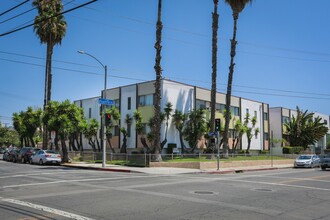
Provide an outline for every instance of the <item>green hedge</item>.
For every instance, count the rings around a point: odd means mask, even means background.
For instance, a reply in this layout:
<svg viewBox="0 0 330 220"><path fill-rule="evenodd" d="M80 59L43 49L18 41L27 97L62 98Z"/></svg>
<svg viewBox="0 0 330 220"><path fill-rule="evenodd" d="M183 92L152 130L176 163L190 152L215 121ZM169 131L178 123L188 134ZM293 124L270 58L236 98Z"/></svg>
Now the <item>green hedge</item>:
<svg viewBox="0 0 330 220"><path fill-rule="evenodd" d="M303 151L304 148L299 146L291 146L293 147L289 146L285 146L284 148L283 146L283 154L298 154Z"/></svg>

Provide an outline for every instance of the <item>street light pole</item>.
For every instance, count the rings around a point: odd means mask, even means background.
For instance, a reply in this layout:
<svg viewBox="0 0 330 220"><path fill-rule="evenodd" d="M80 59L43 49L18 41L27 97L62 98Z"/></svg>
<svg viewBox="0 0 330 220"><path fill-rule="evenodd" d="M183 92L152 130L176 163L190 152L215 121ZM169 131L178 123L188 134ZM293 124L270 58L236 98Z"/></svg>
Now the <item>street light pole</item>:
<svg viewBox="0 0 330 220"><path fill-rule="evenodd" d="M104 168L106 164L106 130L105 119L106 109L105 105L102 105L102 112L101 123L101 127L103 127L103 133L101 137L103 137L102 143L103 143L102 149L103 147L102 163L102 167ZM84 51L80 50L77 50L78 53L87 55L91 57L95 60L103 67L105 72L104 77L105 75L104 82L104 93L101 93L102 98L106 99L106 95L107 79L107 65L105 65L92 55Z"/></svg>

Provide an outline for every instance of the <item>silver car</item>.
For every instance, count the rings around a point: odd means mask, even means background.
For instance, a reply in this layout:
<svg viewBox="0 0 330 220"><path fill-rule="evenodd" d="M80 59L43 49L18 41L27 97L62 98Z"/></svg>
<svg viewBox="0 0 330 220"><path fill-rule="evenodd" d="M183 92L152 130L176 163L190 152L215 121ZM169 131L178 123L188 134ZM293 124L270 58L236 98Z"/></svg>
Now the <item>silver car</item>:
<svg viewBox="0 0 330 220"><path fill-rule="evenodd" d="M295 168L302 167L307 167L312 168L321 166L320 165L320 160L319 156L315 155L301 155L295 160L294 165Z"/></svg>
<svg viewBox="0 0 330 220"><path fill-rule="evenodd" d="M37 164L41 165L46 164L60 164L62 159L61 155L59 153L52 150L41 150L35 153L31 158L31 164Z"/></svg>

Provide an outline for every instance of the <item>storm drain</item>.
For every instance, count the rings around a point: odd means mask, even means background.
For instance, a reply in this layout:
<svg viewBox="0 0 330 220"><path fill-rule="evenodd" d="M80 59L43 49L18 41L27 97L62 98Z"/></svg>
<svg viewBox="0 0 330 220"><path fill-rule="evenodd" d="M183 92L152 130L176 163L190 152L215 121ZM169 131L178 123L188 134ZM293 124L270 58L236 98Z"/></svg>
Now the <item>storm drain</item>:
<svg viewBox="0 0 330 220"><path fill-rule="evenodd" d="M197 194L206 195L213 195L217 193L210 191L194 191L193 193Z"/></svg>
<svg viewBox="0 0 330 220"><path fill-rule="evenodd" d="M271 189L262 188L258 188L256 189L252 189L255 191L268 192L273 192L273 190Z"/></svg>

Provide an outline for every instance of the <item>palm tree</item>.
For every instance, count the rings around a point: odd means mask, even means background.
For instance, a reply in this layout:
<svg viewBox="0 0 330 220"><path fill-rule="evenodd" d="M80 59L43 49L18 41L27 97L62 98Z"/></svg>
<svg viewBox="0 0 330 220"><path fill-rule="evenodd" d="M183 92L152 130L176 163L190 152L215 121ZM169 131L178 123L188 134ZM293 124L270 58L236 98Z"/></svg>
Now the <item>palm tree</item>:
<svg viewBox="0 0 330 220"><path fill-rule="evenodd" d="M244 119L244 124L242 125L246 128L244 129L247 137L248 143L248 144L247 148L246 153L249 154L252 138L254 135L256 138L259 133L259 128L256 128L257 121L257 117L255 116L253 116L250 120L250 114L248 113L246 113L246 115ZM251 126L249 126L249 122L251 122Z"/></svg>
<svg viewBox="0 0 330 220"><path fill-rule="evenodd" d="M161 51L162 47L161 45L162 29L163 27L161 19L162 4L162 0L158 0L158 18L156 26L156 41L155 45L156 53L155 65L154 68L156 73L155 90L154 117L154 130L153 128L154 136L154 146L155 160L157 161L161 161L160 148L160 140L161 120L160 116L161 114L161 106L160 108L161 100L161 87L162 69L160 64L161 60Z"/></svg>
<svg viewBox="0 0 330 220"><path fill-rule="evenodd" d="M198 110L193 110L188 113L187 120L185 124L185 126L183 130L183 134L184 138L188 141L190 147L189 152L193 152L196 148L198 144L198 143L204 136L207 132L208 128L204 110L202 109L196 109Z"/></svg>
<svg viewBox="0 0 330 220"><path fill-rule="evenodd" d="M173 110L173 106L171 102L167 102L165 107L164 110L164 114L166 122L165 132L165 136L163 141L161 143L161 151L167 142L167 136L168 130L169 120L171 116L171 114Z"/></svg>
<svg viewBox="0 0 330 220"><path fill-rule="evenodd" d="M129 133L128 134L128 130L123 127L121 127L120 130L123 135L123 141L122 145L120 149L120 153L127 153L127 137ZM125 125L126 123L127 127L131 125L132 123L133 118L128 114L126 114L125 121Z"/></svg>
<svg viewBox="0 0 330 220"><path fill-rule="evenodd" d="M172 122L175 126L179 133L179 137L181 146L181 153L183 154L185 151L186 147L183 140L183 131L185 122L187 119L187 115L182 113L182 112L176 109L175 112L172 117Z"/></svg>
<svg viewBox="0 0 330 220"><path fill-rule="evenodd" d="M305 149L310 145L315 144L319 139L323 137L327 134L328 130L321 118L319 117L314 118L314 113L308 113L307 111L303 112L297 107L297 116L292 118L289 122L285 123L284 125L286 129L286 138L290 145L291 146L301 146Z"/></svg>
<svg viewBox="0 0 330 220"><path fill-rule="evenodd" d="M51 99L52 75L51 71L52 61L53 47L57 44L61 44L62 40L65 36L66 30L67 25L63 15L59 15L63 9L63 5L61 0L34 0L32 5L38 9L38 14L35 18L34 23L34 30L36 34L39 38L41 43L46 44L47 46L45 77L44 102L44 111L46 106ZM44 127L44 133L43 148L46 148L47 144L48 136L47 126Z"/></svg>
<svg viewBox="0 0 330 220"><path fill-rule="evenodd" d="M231 58L230 63L228 78L227 90L226 99L226 105L225 110L226 108L225 121L225 127L223 140L225 157L228 157L228 135L230 119L230 111L231 99L232 85L235 62L234 64L234 58L236 54L236 48L237 42L236 40L237 24L239 13L243 11L243 10L247 4L252 2L252 0L225 0L225 3L229 4L232 10L233 14L234 23L233 30L233 37L231 41L231 50L230 54Z"/></svg>
<svg viewBox="0 0 330 220"><path fill-rule="evenodd" d="M210 126L210 130L213 132L215 129L214 125L215 123L215 116L216 96L216 89L217 69L217 44L218 40L217 36L218 28L218 20L219 16L218 11L218 0L213 0L214 4L214 11L212 14L212 21L213 19L212 26L212 33L213 31L212 40L212 79L211 98L211 111Z"/></svg>

